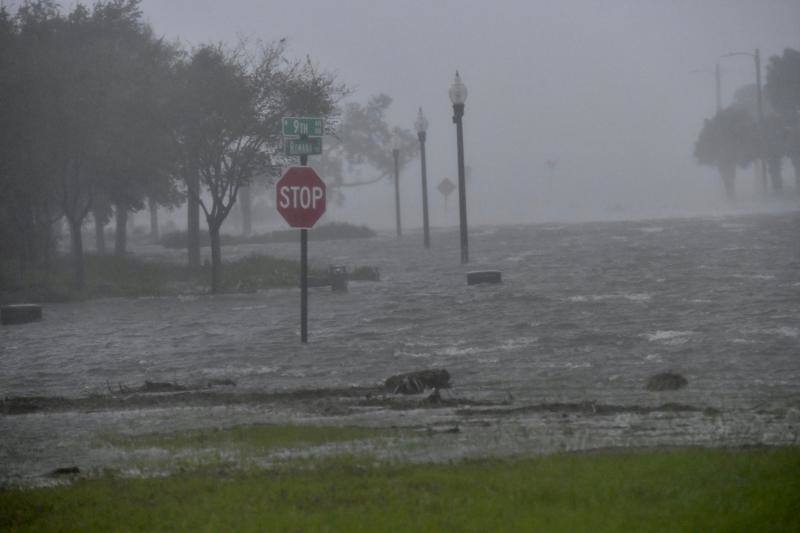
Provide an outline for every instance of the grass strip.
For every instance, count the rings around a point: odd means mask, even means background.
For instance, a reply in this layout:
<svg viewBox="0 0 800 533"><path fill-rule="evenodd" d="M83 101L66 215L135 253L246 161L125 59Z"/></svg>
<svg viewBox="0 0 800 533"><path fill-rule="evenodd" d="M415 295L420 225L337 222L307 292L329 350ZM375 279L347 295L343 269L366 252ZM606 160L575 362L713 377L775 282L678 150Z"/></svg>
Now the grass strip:
<svg viewBox="0 0 800 533"><path fill-rule="evenodd" d="M632 531L795 531L800 530L800 448L693 449L570 454L503 460L481 460L432 465L376 464L357 458L324 459L267 470L229 471L203 468L165 478L123 479L112 476L81 480L67 487L0 491L0 528L22 531L56 529L82 531L132 530L238 531Z"/></svg>
<svg viewBox="0 0 800 533"><path fill-rule="evenodd" d="M227 447L232 448L244 448L257 451L267 451L272 449L305 446L316 446L329 443L352 441L387 436L398 435L400 431L391 429L348 426L329 426L295 425L249 425L226 428L216 428L193 430L176 433L161 433L130 436L126 435L112 434L101 436L96 444L101 445L105 444L128 449L155 447L171 450Z"/></svg>

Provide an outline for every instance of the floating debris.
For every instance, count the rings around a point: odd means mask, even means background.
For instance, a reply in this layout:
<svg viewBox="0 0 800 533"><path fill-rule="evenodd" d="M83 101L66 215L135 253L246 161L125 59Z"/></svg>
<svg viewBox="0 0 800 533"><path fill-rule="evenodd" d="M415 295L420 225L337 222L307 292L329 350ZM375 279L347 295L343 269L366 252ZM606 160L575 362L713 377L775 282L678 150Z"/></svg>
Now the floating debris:
<svg viewBox="0 0 800 533"><path fill-rule="evenodd" d="M373 266L361 266L355 268L353 272L349 274L348 279L354 281L373 281L377 282L380 281L380 272L378 268Z"/></svg>
<svg viewBox="0 0 800 533"><path fill-rule="evenodd" d="M50 472L49 476L77 475L81 473L79 467L75 466L70 466L68 467L61 467L57 468Z"/></svg>
<svg viewBox="0 0 800 533"><path fill-rule="evenodd" d="M679 374L667 372L651 376L648 380L645 388L650 391L678 390L686 386L688 382L684 377Z"/></svg>
<svg viewBox="0 0 800 533"><path fill-rule="evenodd" d="M385 381L385 386L386 390L394 394L418 394L423 392L427 389L450 388L450 375L446 369L430 369L401 374L392 376Z"/></svg>
<svg viewBox="0 0 800 533"><path fill-rule="evenodd" d="M42 320L43 315L41 305L33 304L13 304L0 307L0 322L4 325L22 324Z"/></svg>
<svg viewBox="0 0 800 533"><path fill-rule="evenodd" d="M208 388L219 387L221 386L226 387L237 387L237 382L231 379L227 378L213 378L207 380L206 384Z"/></svg>
<svg viewBox="0 0 800 533"><path fill-rule="evenodd" d="M495 284L502 283L502 275L501 271L491 270L485 271L472 271L467 273L467 285L473 285L485 283L490 283Z"/></svg>

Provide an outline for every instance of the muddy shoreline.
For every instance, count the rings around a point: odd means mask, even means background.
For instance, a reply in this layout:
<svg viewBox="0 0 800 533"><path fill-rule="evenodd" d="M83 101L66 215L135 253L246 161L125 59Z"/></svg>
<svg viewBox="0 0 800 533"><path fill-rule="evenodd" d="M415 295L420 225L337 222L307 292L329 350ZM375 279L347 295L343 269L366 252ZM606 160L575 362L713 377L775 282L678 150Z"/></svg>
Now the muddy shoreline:
<svg viewBox="0 0 800 533"><path fill-rule="evenodd" d="M651 405L631 404L583 400L544 402L521 401L499 392L489 399L464 397L458 389L410 395L390 394L381 386L352 387L279 391L192 390L94 395L74 398L54 397L19 397L0 400L0 486L41 486L112 471L124 476L164 475L186 463L199 464L222 456L267 468L290 458L313 458L339 454L372 456L377 460L425 463L570 452L589 452L600 449L636 449L695 446L710 447L773 446L800 445L800 405L784 403L725 409L669 401L669 393L655 396ZM255 456L228 449L171 451L149 447L133 450L108 444L108 436L135 437L252 426L284 425L343 426L402 430L405 436L396 439L286 448ZM64 467L81 474L53 475Z"/></svg>
<svg viewBox="0 0 800 533"><path fill-rule="evenodd" d="M420 409L451 409L459 417L491 416L496 417L543 413L554 413L608 416L627 413L643 415L655 413L702 413L710 416L719 415L722 411L713 407L666 401L650 405L632 404L612 404L595 401L520 403L509 397L499 400L474 399L431 390L415 395L388 394L381 386L366 386L278 391L247 391L241 392L228 390L196 389L175 385L178 390L150 392L127 392L91 395L76 398L38 396L3 398L0 402L0 416L12 416L25 414L139 410L156 408L237 406L241 405L260 406L276 405L311 412L345 415L368 409L415 410Z"/></svg>

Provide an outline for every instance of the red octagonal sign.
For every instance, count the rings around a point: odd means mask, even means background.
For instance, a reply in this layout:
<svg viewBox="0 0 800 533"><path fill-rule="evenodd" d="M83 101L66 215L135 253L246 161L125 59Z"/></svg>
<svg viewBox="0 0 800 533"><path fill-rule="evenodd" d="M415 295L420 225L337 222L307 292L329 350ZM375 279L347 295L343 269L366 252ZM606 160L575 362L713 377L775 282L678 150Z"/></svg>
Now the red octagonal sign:
<svg viewBox="0 0 800 533"><path fill-rule="evenodd" d="M294 166L287 169L276 185L276 200L277 210L291 227L306 229L312 228L326 210L326 185L317 174L312 167L302 166Z"/></svg>

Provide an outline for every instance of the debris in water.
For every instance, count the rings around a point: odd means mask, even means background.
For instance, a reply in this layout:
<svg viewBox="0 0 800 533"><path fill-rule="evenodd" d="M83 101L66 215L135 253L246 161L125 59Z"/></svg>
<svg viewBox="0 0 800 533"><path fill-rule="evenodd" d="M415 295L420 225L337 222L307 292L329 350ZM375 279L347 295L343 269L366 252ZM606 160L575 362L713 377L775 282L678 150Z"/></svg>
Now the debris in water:
<svg viewBox="0 0 800 533"><path fill-rule="evenodd" d="M445 369L430 369L401 374L392 376L385 381L385 388L390 392L396 394L418 394L423 392L427 389L450 388L449 378L450 378L449 372Z"/></svg>
<svg viewBox="0 0 800 533"><path fill-rule="evenodd" d="M42 320L42 309L41 305L35 304L13 304L0 307L0 322L3 325L23 324Z"/></svg>
<svg viewBox="0 0 800 533"><path fill-rule="evenodd" d="M485 283L491 283L493 284L502 283L502 275L501 271L491 270L485 271L472 271L467 273L467 285L473 285Z"/></svg>
<svg viewBox="0 0 800 533"><path fill-rule="evenodd" d="M214 378L207 380L207 387L209 388L221 386L225 386L236 387L237 385L236 381L228 378Z"/></svg>
<svg viewBox="0 0 800 533"><path fill-rule="evenodd" d="M363 266L355 268L353 272L349 274L348 278L352 281L380 281L380 272L378 268L373 266Z"/></svg>
<svg viewBox="0 0 800 533"><path fill-rule="evenodd" d="M689 382L682 376L675 373L666 372L651 376L648 380L645 388L650 391L654 391L677 390L686 386Z"/></svg>
<svg viewBox="0 0 800 533"><path fill-rule="evenodd" d="M438 388L435 388L433 392L425 399L426 403L433 404L437 404L437 405L442 403L442 399Z"/></svg>
<svg viewBox="0 0 800 533"><path fill-rule="evenodd" d="M57 468L50 472L50 476L73 475L80 474L80 469L76 466L70 466L68 467L61 467Z"/></svg>

